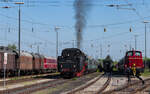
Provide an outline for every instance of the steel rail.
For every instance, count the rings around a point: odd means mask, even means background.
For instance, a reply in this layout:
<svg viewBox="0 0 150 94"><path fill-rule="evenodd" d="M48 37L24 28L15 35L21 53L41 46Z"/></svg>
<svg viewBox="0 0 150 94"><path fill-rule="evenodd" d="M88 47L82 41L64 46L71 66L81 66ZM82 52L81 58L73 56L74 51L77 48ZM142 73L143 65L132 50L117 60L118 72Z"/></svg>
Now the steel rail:
<svg viewBox="0 0 150 94"><path fill-rule="evenodd" d="M103 91L107 88L111 81L111 75L109 75L108 78L103 87L98 90L99 91L95 93L97 94L102 94Z"/></svg>
<svg viewBox="0 0 150 94"><path fill-rule="evenodd" d="M66 93L69 94L75 94L75 93L80 91L90 86L96 82L97 81L105 75L103 73L102 75L98 77L98 78L93 81L82 87L71 91L72 92Z"/></svg>
<svg viewBox="0 0 150 94"><path fill-rule="evenodd" d="M125 84L124 86L117 88L115 88L115 89L104 92L103 94L115 94L115 92L119 92L124 90L130 87L138 84L142 82L141 81L137 81L130 84ZM145 82L150 80L150 78L144 80ZM141 89L137 89L137 91L143 90L142 87ZM133 91L133 93L134 93L134 92Z"/></svg>
<svg viewBox="0 0 150 94"><path fill-rule="evenodd" d="M56 77L60 75L58 74L42 74L40 75L34 75L23 77L19 77L9 78L11 79L8 78L7 82L6 80L7 85L15 83L16 84L17 83L29 81L34 80L39 80L43 78L44 77L48 76L52 76ZM0 83L0 85L3 85L3 80L1 80Z"/></svg>
<svg viewBox="0 0 150 94"><path fill-rule="evenodd" d="M150 87L150 84L146 84L142 86L140 85L141 86L136 88L129 94L137 94L135 93L140 92L147 88L149 85Z"/></svg>
<svg viewBox="0 0 150 94"><path fill-rule="evenodd" d="M22 87L18 87L18 88L11 89L0 91L0 94L13 94L11 93L20 94L28 94L38 90L40 90L48 87L52 87L63 83L66 83L64 82L68 80L60 79L56 79L54 80L48 81L40 83L35 84Z"/></svg>

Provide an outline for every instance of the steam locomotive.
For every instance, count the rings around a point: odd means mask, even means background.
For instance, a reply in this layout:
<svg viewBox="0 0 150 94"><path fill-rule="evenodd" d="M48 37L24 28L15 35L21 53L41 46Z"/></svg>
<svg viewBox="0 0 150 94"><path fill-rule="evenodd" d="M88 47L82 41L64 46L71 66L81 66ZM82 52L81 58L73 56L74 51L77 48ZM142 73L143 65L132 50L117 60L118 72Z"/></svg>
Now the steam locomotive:
<svg viewBox="0 0 150 94"><path fill-rule="evenodd" d="M103 61L103 68L104 72L112 72L113 66L113 62L110 56L108 55Z"/></svg>
<svg viewBox="0 0 150 94"><path fill-rule="evenodd" d="M97 69L98 64L97 61L85 55L80 49L76 48L67 48L63 50L60 57L59 55L57 60L58 62L58 70L61 74L61 76L66 77L73 77L77 76L78 77L83 75L87 73L96 71Z"/></svg>

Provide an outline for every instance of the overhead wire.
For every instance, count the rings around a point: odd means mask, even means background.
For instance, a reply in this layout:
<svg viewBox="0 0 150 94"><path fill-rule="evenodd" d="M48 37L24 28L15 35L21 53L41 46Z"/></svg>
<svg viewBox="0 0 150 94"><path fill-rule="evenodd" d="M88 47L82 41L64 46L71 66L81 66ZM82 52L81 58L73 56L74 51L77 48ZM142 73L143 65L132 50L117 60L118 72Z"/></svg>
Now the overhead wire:
<svg viewBox="0 0 150 94"><path fill-rule="evenodd" d="M127 23L130 23L135 21L139 21L139 19L138 20L133 20L133 21L125 21L125 22L112 23L112 24L104 24L104 25L89 25L88 27L94 27L95 28L95 27L113 26L113 25L121 25L121 24L127 24ZM43 23L36 23L37 22L29 21L29 20L22 20L29 23L32 23L32 24L48 25L48 24L43 24ZM10 17L5 15L7 17L12 19L15 19L16 20L16 18ZM135 13L139 16L140 16L138 12ZM142 20L143 18L148 18L149 16L148 17L142 17ZM3 14L2 15L4 16ZM141 20L141 17L140 17ZM17 19L18 20L18 19Z"/></svg>
<svg viewBox="0 0 150 94"><path fill-rule="evenodd" d="M133 9L133 10L136 14L141 20L144 20L142 16L141 17L140 13L136 10L137 9L131 6L128 6ZM128 0L123 0L128 4L129 4Z"/></svg>
<svg viewBox="0 0 150 94"><path fill-rule="evenodd" d="M149 13L150 11L150 10L147 4L149 4L144 0L143 1L143 7L144 5L146 9Z"/></svg>
<svg viewBox="0 0 150 94"><path fill-rule="evenodd" d="M96 28L94 27L102 27L116 25L125 24L130 23L138 20L131 20L129 21L121 22L109 24L97 25L91 25L87 26L91 28L92 27ZM37 22L34 22L30 20L22 20L23 22L27 22L28 23L41 25L46 26L44 25L51 26L49 24ZM9 15L5 15L1 13L0 14L0 15L6 17L10 19L19 20L17 18L8 16ZM137 11L135 11L136 13L140 18L141 19L147 18L150 17L150 16L145 17L141 17ZM71 28L75 27L73 26L68 27L70 26L61 26L59 27L63 27L67 28L65 27ZM57 25L53 25L53 27L55 26ZM127 1L127 3L128 3L128 2Z"/></svg>
<svg viewBox="0 0 150 94"><path fill-rule="evenodd" d="M97 25L88 25L86 26L92 28L99 27L104 27L118 25L127 24L139 21L141 20L141 18L139 19L132 20L120 22L107 24ZM149 18L150 18L150 16L144 16L146 17L142 17L142 19Z"/></svg>

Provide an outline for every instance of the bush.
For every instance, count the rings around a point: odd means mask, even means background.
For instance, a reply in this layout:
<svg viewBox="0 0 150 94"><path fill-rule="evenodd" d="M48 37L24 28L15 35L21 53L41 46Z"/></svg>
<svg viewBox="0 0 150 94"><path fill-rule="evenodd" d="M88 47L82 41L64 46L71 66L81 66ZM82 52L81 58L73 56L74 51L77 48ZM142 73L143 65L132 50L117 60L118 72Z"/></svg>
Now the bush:
<svg viewBox="0 0 150 94"><path fill-rule="evenodd" d="M143 61L145 65L145 61L146 59L146 63L145 68L150 68L150 58L147 58L143 60Z"/></svg>

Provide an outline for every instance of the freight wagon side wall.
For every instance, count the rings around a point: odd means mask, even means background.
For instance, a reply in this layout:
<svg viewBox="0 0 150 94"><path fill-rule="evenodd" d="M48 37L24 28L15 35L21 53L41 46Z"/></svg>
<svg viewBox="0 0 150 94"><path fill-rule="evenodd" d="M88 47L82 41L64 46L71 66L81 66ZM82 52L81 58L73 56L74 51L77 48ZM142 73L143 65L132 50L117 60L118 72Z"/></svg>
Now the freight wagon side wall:
<svg viewBox="0 0 150 94"><path fill-rule="evenodd" d="M36 70L40 70L41 68L41 62L40 58L42 58L40 56L36 54L32 54L33 58L33 69Z"/></svg>
<svg viewBox="0 0 150 94"><path fill-rule="evenodd" d="M35 59L35 67L34 65L35 70L39 70L40 68L40 59L41 58L37 57Z"/></svg>
<svg viewBox="0 0 150 94"><path fill-rule="evenodd" d="M8 52L7 62L6 69L10 70L8 69L15 70L16 68L16 63L15 59L16 61L15 56L14 54L9 54Z"/></svg>
<svg viewBox="0 0 150 94"><path fill-rule="evenodd" d="M0 52L0 70L4 69L3 68L3 60L4 56L3 58L3 53Z"/></svg>
<svg viewBox="0 0 150 94"><path fill-rule="evenodd" d="M16 63L15 54L11 53L8 53L7 58L6 70L15 70L16 68ZM4 52L0 52L0 70L2 70L4 66Z"/></svg>
<svg viewBox="0 0 150 94"><path fill-rule="evenodd" d="M27 53L21 53L20 60L20 66L19 66L21 70L33 70L33 59L31 58L33 58L31 54Z"/></svg>

